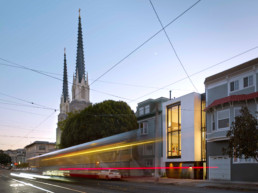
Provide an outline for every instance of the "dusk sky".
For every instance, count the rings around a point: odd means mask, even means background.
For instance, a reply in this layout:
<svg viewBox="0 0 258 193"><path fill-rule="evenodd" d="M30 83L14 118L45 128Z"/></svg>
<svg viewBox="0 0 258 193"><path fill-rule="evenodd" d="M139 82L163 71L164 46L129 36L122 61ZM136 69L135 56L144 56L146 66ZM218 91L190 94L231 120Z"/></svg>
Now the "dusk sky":
<svg viewBox="0 0 258 193"><path fill-rule="evenodd" d="M0 0L0 150L23 148L34 141L46 141L55 142L56 136L57 119L62 89L64 50L66 48L69 82L72 82L72 77L75 71L78 22L78 10L81 9L85 64L89 76L90 88L90 100L93 104L107 100L122 100L128 103L135 112L138 103L150 98L169 97L169 90L172 90L172 97L177 97L192 92L205 93L204 80L209 76L258 57L258 0L202 0L165 29L186 71L189 75L194 85L192 85L171 47L163 31L162 31L125 59L129 54L160 30L161 26L149 1L145 0L25 0ZM169 23L194 4L198 0L151 0L164 26ZM115 65L115 67L99 79L97 79ZM38 73L33 70L41 71L49 76ZM71 99L71 83L69 89L69 95ZM24 65L27 69L21 68L17 65Z"/></svg>

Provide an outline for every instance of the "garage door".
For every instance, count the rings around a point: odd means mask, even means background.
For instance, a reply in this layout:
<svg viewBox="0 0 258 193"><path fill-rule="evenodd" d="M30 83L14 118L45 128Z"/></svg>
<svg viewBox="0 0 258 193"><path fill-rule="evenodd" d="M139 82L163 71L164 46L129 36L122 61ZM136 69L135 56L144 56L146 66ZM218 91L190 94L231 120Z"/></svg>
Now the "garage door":
<svg viewBox="0 0 258 193"><path fill-rule="evenodd" d="M225 156L210 156L209 159L209 166L216 166L219 168L210 168L209 171L209 179L214 180L230 180L230 158L229 158Z"/></svg>

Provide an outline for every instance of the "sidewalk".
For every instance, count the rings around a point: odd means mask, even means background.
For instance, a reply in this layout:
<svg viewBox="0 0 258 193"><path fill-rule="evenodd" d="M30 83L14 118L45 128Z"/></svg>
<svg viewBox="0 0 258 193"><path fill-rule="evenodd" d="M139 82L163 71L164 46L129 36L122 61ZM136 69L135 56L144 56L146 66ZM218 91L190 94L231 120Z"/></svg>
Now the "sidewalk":
<svg viewBox="0 0 258 193"><path fill-rule="evenodd" d="M245 182L225 181L219 181L203 180L183 179L177 179L162 177L155 183L164 184L168 184L182 186L188 186L204 188L224 189L233 190L250 191L254 191L258 192L258 182ZM126 177L128 178L123 178L122 180L130 182L147 183L154 183L156 178L152 177Z"/></svg>

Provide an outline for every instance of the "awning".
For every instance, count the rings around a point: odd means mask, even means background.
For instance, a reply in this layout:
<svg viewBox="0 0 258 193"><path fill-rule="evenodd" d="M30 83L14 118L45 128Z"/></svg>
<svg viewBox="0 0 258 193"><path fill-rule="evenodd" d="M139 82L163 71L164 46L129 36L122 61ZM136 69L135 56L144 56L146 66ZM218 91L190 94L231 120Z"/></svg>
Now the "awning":
<svg viewBox="0 0 258 193"><path fill-rule="evenodd" d="M247 94L237 95L233 95L219 99L216 100L212 102L209 106L205 108L205 111L209 110L209 109L218 105L219 105L232 102L241 101L249 100L251 99L258 98L258 92L253 92L255 93Z"/></svg>

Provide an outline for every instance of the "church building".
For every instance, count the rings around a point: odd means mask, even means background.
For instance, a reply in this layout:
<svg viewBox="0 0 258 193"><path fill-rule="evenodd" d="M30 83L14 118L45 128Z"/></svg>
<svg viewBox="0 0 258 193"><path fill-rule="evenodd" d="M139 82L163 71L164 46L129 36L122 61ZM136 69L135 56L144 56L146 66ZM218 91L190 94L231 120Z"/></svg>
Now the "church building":
<svg viewBox="0 0 258 193"><path fill-rule="evenodd" d="M63 83L63 87L60 106L60 112L58 116L58 122L62 121L66 119L69 112L73 112L80 111L91 105L89 95L90 90L89 85L88 78L88 74L85 73L85 64L84 57L83 42L82 27L81 23L80 10L79 11L79 20L78 29L77 52L75 74L73 77L72 92L72 100L70 101L68 90L68 82L67 69L66 52L64 49L64 60ZM57 127L56 134L56 142L57 146L60 144L61 140L61 134L62 132L59 127Z"/></svg>

